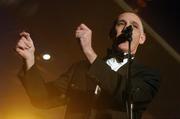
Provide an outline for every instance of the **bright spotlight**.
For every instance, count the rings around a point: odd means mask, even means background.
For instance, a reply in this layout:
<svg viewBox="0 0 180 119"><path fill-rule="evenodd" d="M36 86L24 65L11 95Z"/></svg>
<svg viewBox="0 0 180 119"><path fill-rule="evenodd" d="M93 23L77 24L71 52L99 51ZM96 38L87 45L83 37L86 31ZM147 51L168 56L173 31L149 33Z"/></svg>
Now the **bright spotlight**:
<svg viewBox="0 0 180 119"><path fill-rule="evenodd" d="M51 59L51 58L50 54L43 54L43 57L42 55L43 60L47 60L46 61Z"/></svg>

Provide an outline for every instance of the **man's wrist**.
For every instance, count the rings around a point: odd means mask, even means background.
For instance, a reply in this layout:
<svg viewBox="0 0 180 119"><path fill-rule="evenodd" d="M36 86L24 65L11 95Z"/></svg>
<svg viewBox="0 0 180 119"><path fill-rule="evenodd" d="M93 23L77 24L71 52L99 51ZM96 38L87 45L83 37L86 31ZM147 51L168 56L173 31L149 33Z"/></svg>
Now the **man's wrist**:
<svg viewBox="0 0 180 119"><path fill-rule="evenodd" d="M91 64L94 62L97 57L97 55L92 48L88 50L85 50L84 52L88 60Z"/></svg>
<svg viewBox="0 0 180 119"><path fill-rule="evenodd" d="M35 63L35 58L33 57L29 59L27 59L25 60L26 70L26 71L30 69Z"/></svg>

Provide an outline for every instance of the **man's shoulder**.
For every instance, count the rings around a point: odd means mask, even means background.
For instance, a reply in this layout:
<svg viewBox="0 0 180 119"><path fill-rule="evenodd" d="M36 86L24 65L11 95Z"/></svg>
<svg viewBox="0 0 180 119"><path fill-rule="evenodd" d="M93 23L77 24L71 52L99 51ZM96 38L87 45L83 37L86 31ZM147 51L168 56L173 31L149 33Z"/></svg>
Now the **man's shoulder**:
<svg viewBox="0 0 180 119"><path fill-rule="evenodd" d="M137 62L138 61L134 61L132 64L132 70L133 70L138 73L140 72L141 73L151 73L156 75L160 75L159 71L151 66Z"/></svg>

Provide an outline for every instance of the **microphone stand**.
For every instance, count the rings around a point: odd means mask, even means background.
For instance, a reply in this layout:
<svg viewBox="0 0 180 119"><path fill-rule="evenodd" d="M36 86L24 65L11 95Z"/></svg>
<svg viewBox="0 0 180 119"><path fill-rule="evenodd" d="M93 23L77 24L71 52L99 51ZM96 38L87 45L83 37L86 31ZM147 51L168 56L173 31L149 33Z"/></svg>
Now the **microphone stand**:
<svg viewBox="0 0 180 119"><path fill-rule="evenodd" d="M133 106L132 94L131 91L132 87L131 80L131 70L132 58L131 51L131 47L132 35L128 40L128 61L127 65L128 63L127 73L126 88L126 103L127 109L128 119L134 119L133 108L134 104Z"/></svg>
<svg viewBox="0 0 180 119"><path fill-rule="evenodd" d="M127 80L125 80L125 100L127 112L127 115L128 119L134 119L133 108L134 105L133 104L132 86L131 81L131 68L132 60L131 49L132 33L133 29L131 25L129 26L121 32L123 33L117 37L113 44L114 44L112 49L116 49L118 46L118 44L123 43L123 42L128 41L128 59L127 66L128 64L127 73Z"/></svg>
<svg viewBox="0 0 180 119"><path fill-rule="evenodd" d="M127 73L127 77L126 77L127 79L125 81L125 100L127 112L128 119L134 119L133 108L133 97L132 93L131 89L132 91L131 76L131 68L132 60L131 49L132 33L133 29L131 25L129 26L124 29L123 28L122 34L118 36L116 42L117 46L119 46L117 45L126 41L128 41L128 59L127 66L128 64Z"/></svg>
<svg viewBox="0 0 180 119"><path fill-rule="evenodd" d="M127 32L128 47L128 61L127 66L128 64L127 73L126 88L126 104L128 119L134 119L133 108L134 104L133 106L133 99L132 95L133 96L131 91L132 87L131 80L131 66L132 62L131 47L132 35L132 31L128 33Z"/></svg>

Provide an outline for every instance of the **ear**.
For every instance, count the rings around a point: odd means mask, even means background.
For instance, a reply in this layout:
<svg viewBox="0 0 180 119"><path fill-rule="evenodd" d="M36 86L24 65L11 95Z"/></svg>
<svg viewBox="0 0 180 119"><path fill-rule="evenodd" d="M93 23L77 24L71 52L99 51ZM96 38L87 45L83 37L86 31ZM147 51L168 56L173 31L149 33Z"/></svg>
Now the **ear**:
<svg viewBox="0 0 180 119"><path fill-rule="evenodd" d="M144 33L142 33L140 37L139 45L140 44L144 44L144 43L146 40L146 34Z"/></svg>

